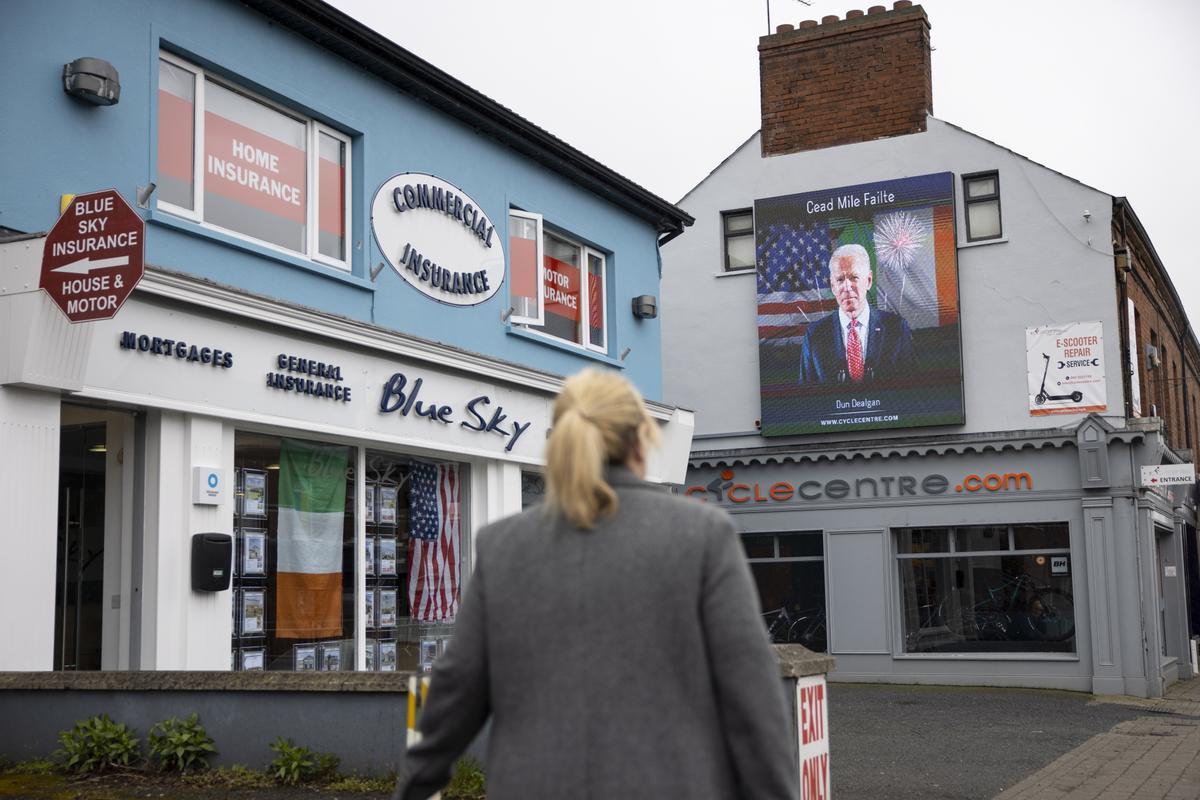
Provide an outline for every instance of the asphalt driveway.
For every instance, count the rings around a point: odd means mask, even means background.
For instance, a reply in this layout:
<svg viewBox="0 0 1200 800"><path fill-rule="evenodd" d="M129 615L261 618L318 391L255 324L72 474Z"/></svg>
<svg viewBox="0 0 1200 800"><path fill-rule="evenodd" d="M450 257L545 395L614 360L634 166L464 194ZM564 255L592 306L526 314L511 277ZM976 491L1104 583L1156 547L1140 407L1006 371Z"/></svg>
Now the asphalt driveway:
<svg viewBox="0 0 1200 800"><path fill-rule="evenodd" d="M829 704L832 795L839 800L974 800L991 797L1014 785L1092 737L1145 712L1132 707L1092 702L1091 695L1054 691L992 688L839 684L830 684Z"/></svg>

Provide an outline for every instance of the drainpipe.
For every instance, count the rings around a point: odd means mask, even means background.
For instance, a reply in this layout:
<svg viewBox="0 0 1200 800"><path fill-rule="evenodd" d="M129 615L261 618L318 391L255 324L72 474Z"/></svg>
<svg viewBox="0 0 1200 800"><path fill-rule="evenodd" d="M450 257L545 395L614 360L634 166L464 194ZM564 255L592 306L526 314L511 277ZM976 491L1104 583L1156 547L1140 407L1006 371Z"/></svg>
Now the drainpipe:
<svg viewBox="0 0 1200 800"><path fill-rule="evenodd" d="M1122 329L1119 333L1121 350L1125 419L1133 419L1132 398L1132 385L1133 377L1130 373L1130 360L1129 355L1132 344L1129 340L1130 322L1128 318L1128 293L1127 282L1132 268L1125 223L1125 206L1119 198L1114 198L1114 203L1120 206L1120 244L1126 251L1126 269L1122 270L1116 263L1115 252L1114 259L1119 299L1118 316ZM1133 369L1137 369L1139 365L1133 363Z"/></svg>
<svg viewBox="0 0 1200 800"><path fill-rule="evenodd" d="M1147 633L1144 584L1141 548L1141 537L1139 522L1138 499L1140 490L1137 485L1139 472L1134 455L1134 448L1132 441L1128 446L1131 473L1130 474L1133 491L1130 499L1133 515L1136 568L1138 584L1139 611L1143 673L1146 678L1148 695L1151 691L1150 650ZM1156 667L1154 680L1157 685L1159 668ZM1153 529L1149 532L1153 537Z"/></svg>

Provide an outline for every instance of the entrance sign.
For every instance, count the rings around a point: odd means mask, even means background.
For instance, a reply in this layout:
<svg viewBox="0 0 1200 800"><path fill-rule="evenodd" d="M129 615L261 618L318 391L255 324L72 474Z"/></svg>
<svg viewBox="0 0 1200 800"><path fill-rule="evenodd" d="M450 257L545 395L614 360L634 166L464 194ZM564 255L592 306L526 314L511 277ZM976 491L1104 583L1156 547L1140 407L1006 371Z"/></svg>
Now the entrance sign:
<svg viewBox="0 0 1200 800"><path fill-rule="evenodd" d="M1029 409L1032 416L1055 414L1101 412L1107 409L1102 323L1097 321L1026 329Z"/></svg>
<svg viewBox="0 0 1200 800"><path fill-rule="evenodd" d="M371 207L373 234L386 262L406 281L428 297L451 305L472 306L488 300L500 289L505 276L506 266L501 234L478 204L456 186L434 176L422 173L401 173L387 180L376 192Z"/></svg>
<svg viewBox="0 0 1200 800"><path fill-rule="evenodd" d="M1180 464L1145 466L1141 466L1141 486L1146 487L1153 487L1169 485L1186 485L1195 483L1195 465L1191 463Z"/></svg>
<svg viewBox="0 0 1200 800"><path fill-rule="evenodd" d="M144 222L115 189L76 195L47 235L39 284L72 323L113 318L142 277L144 270Z"/></svg>

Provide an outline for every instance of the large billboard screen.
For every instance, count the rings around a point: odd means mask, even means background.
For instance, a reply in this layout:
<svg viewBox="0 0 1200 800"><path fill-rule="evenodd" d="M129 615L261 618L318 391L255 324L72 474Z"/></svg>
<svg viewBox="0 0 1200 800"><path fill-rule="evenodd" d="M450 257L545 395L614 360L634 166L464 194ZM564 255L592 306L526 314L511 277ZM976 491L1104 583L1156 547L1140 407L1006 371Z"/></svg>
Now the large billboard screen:
<svg viewBox="0 0 1200 800"><path fill-rule="evenodd" d="M762 435L771 436L959 424L964 422L953 180L953 173L941 173L758 200L755 204L757 287Z"/></svg>

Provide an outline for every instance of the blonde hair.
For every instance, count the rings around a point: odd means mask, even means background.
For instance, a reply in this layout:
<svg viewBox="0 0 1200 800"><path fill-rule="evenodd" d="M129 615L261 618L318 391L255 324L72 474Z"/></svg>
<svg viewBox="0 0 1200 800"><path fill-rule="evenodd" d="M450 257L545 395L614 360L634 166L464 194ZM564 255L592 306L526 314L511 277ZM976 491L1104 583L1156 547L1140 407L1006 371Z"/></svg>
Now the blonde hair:
<svg viewBox="0 0 1200 800"><path fill-rule="evenodd" d="M617 495L604 479L607 464L624 464L637 450L658 443L658 429L645 410L642 398L630 382L616 373L587 369L566 380L554 407L552 428L547 447L547 507L561 513L578 528L592 529L598 517L615 515L618 505Z"/></svg>

